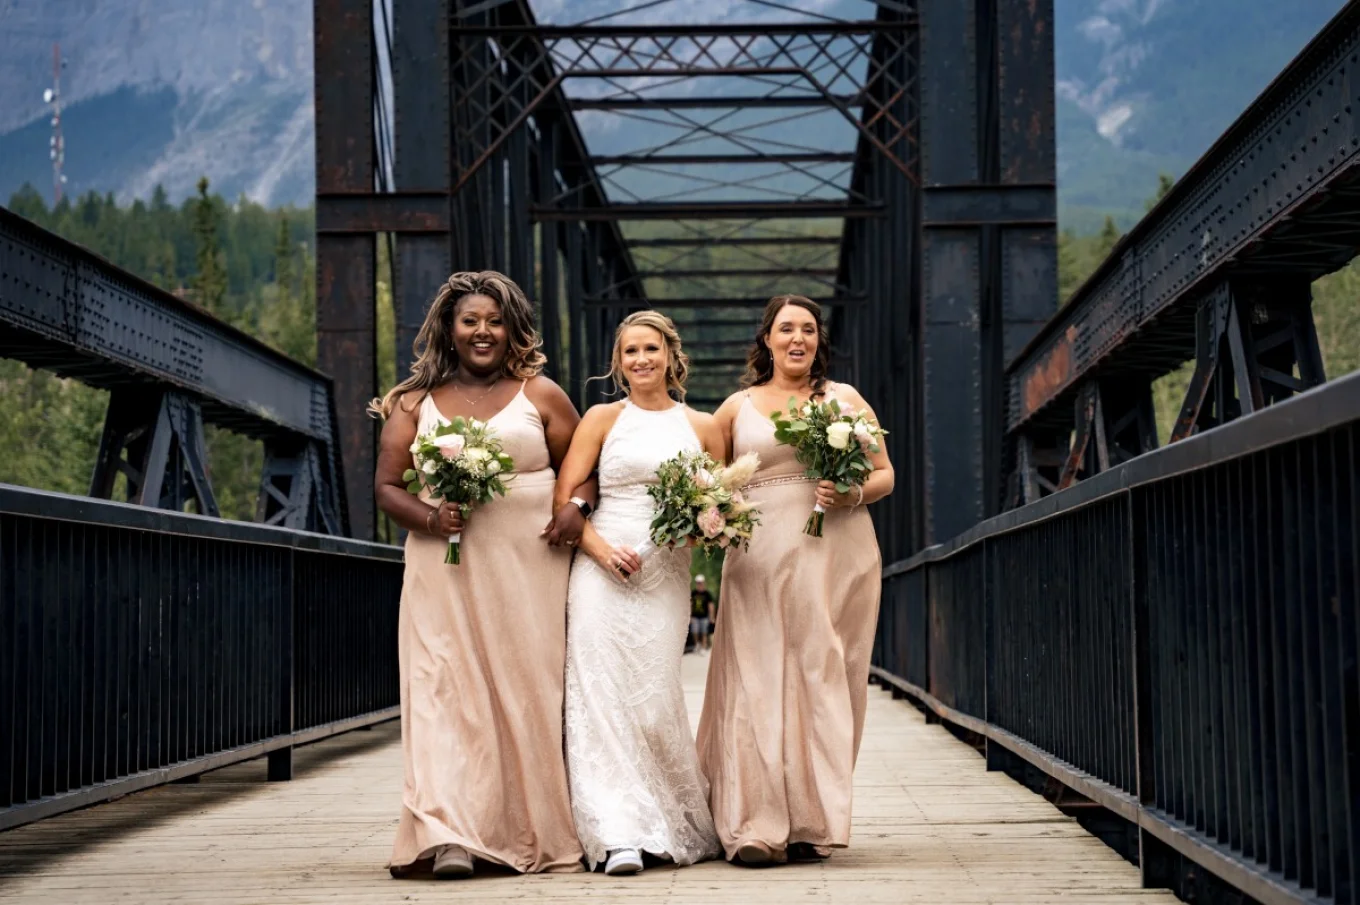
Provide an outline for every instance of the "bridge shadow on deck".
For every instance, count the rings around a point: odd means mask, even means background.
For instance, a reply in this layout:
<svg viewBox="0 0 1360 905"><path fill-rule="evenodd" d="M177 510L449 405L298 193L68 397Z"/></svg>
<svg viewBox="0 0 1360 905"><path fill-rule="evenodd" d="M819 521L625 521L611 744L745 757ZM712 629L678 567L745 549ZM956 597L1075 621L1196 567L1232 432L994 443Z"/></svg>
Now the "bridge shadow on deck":
<svg viewBox="0 0 1360 905"><path fill-rule="evenodd" d="M267 760L260 758L194 776L188 780L166 784L0 834L0 901L5 898L6 881L34 872L45 873L82 856L92 848L129 834L142 833L211 814L214 810L269 796L276 790L276 785L267 781ZM353 731L294 749L294 782L305 781L322 771L343 769L349 759L400 744L400 722L392 721L366 729Z"/></svg>
<svg viewBox="0 0 1360 905"><path fill-rule="evenodd" d="M167 786L0 834L0 902L170 902L251 903L572 900L681 903L842 902L864 905L877 902L968 903L1175 901L1168 893L1141 890L1137 869L1029 790L997 773L987 773L977 752L888 692L873 687L856 785L855 827L851 847L825 862L751 871L717 861L681 869L659 866L631 879L586 874L522 877L489 870L469 881L391 880L384 868L396 824L401 774L399 726L394 722L327 740L299 751L293 781L268 784L263 760L240 764L204 776L200 783ZM688 654L684 662L687 703L696 722L708 657Z"/></svg>

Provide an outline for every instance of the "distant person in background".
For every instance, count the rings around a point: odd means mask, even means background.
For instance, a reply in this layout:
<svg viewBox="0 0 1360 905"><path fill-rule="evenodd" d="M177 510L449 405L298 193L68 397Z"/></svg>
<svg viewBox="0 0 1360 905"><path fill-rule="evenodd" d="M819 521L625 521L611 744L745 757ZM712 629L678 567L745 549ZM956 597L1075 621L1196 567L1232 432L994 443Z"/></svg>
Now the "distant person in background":
<svg viewBox="0 0 1360 905"><path fill-rule="evenodd" d="M706 586L706 577L702 573L695 576L691 593L691 611L690 630L693 637L695 650L707 652L711 645L712 620L714 615L713 596Z"/></svg>

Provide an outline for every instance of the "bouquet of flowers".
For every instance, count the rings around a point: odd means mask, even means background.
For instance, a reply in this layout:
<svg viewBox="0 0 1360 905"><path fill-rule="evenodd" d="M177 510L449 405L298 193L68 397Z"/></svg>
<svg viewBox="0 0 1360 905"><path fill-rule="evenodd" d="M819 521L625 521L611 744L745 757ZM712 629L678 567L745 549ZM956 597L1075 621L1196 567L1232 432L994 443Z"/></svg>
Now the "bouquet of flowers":
<svg viewBox="0 0 1360 905"><path fill-rule="evenodd" d="M503 477L513 471L513 459L502 451L500 441L485 422L456 416L451 422L440 424L431 432L418 436L410 448L415 466L403 474L409 493L418 494L424 486L432 496L458 506L463 517L467 517L475 505L489 503L498 494L503 496L508 492ZM445 563L460 564L460 534L450 535Z"/></svg>
<svg viewBox="0 0 1360 905"><path fill-rule="evenodd" d="M642 557L658 546L694 546L706 548L745 548L760 518L757 509L744 499L742 492L758 467L760 459L753 453L747 453L726 467L721 466L705 452L683 452L658 466L658 484L648 486L648 492L656 504L656 512L650 526L649 536L635 551Z"/></svg>
<svg viewBox="0 0 1360 905"><path fill-rule="evenodd" d="M852 486L864 484L874 467L868 454L880 452L879 440L886 432L862 410L856 414L843 409L835 399L818 402L810 400L800 406L791 398L786 411L771 413L778 442L794 447L797 459L805 468L806 477L816 481L829 480L834 482L838 493L847 493ZM825 509L817 503L805 526L805 534L821 538Z"/></svg>

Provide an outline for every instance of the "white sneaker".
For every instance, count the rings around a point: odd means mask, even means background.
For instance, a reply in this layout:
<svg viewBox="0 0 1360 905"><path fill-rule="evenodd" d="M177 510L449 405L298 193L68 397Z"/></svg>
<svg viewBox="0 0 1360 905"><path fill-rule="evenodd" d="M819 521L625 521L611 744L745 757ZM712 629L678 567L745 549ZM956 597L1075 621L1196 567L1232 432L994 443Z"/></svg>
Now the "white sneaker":
<svg viewBox="0 0 1360 905"><path fill-rule="evenodd" d="M469 852L461 846L449 844L440 847L436 850L433 868L434 875L439 878L462 878L470 876L473 872L473 859Z"/></svg>
<svg viewBox="0 0 1360 905"><path fill-rule="evenodd" d="M611 852L605 866L605 874L610 875L616 875L633 874L639 872L643 869L643 863L639 852L634 849L621 849Z"/></svg>

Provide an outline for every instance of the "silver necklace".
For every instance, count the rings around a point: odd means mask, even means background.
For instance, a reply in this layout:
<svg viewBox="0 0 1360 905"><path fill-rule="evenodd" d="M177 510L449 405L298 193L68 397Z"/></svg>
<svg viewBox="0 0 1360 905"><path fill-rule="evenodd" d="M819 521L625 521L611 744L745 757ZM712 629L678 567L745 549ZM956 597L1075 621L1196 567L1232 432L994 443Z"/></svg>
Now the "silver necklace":
<svg viewBox="0 0 1360 905"><path fill-rule="evenodd" d="M474 400L465 394L457 384L452 381L450 383L454 390L468 402L470 408L474 408L478 403L484 399L497 387L502 378L498 377L488 388L488 389Z"/></svg>

